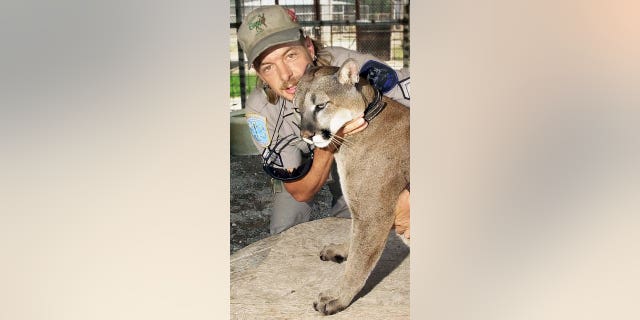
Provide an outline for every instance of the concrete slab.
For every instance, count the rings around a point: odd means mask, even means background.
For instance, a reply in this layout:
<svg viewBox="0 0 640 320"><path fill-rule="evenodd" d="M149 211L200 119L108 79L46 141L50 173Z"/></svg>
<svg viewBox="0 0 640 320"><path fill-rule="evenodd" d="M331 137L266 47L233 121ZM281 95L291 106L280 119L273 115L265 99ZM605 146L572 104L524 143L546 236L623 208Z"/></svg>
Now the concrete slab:
<svg viewBox="0 0 640 320"><path fill-rule="evenodd" d="M259 241L238 251L231 256L231 319L317 319L326 317L314 310L312 304L319 292L334 286L344 269L345 265L319 260L319 253L323 246L330 243L347 242L351 219L326 218L298 225L280 234ZM410 269L409 248L391 232L381 258L362 291L347 309L329 317L333 319L401 320L409 318L409 279Z"/></svg>

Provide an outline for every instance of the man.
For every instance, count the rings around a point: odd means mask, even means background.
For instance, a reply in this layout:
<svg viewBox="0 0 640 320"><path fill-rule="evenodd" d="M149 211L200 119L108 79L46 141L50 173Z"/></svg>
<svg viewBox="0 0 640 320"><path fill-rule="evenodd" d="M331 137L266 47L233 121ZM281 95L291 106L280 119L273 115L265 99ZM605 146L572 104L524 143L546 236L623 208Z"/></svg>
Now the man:
<svg viewBox="0 0 640 320"><path fill-rule="evenodd" d="M255 144L262 153L264 169L272 178L274 185L274 204L270 224L270 234L279 233L295 225L309 220L314 196L327 182L333 197L331 215L348 218L350 214L341 191L331 148L314 148L300 139L299 114L292 103L298 81L309 64L338 66L349 57L355 59L361 67L361 75L366 77L385 94L409 106L409 70L395 71L375 57L339 47L324 47L304 35L293 11L277 5L270 5L255 9L246 16L238 31L238 40L248 59L249 65L255 69L259 79L257 88L247 98L246 112L247 120ZM396 230L408 238L409 194L406 190L399 198ZM345 136L364 130L368 123L361 117L346 124L341 133Z"/></svg>

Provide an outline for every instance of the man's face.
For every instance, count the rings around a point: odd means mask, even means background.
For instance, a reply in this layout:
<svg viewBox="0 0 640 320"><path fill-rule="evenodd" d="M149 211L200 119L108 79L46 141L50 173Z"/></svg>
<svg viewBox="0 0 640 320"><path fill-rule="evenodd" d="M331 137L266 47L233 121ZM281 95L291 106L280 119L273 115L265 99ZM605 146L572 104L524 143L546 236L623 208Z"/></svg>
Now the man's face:
<svg viewBox="0 0 640 320"><path fill-rule="evenodd" d="M287 100L292 101L297 87L298 82L304 73L308 64L312 62L311 58L313 55L313 47L309 40L305 45L300 44L279 46L268 51L262 60L256 71L262 80L267 83L274 92Z"/></svg>

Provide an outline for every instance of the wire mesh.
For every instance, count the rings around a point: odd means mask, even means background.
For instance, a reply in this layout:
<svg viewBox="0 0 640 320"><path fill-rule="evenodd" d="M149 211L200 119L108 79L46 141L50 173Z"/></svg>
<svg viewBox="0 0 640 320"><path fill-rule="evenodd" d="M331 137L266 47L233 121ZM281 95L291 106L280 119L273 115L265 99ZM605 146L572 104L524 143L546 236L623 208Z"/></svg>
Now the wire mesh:
<svg viewBox="0 0 640 320"><path fill-rule="evenodd" d="M305 33L310 36L328 46L338 46L374 55L396 69L409 66L409 0L250 0L231 0L230 5L230 88L231 110L243 108L245 98L255 87L255 71L248 67L237 42L237 29L245 15L260 6L278 4L294 10Z"/></svg>

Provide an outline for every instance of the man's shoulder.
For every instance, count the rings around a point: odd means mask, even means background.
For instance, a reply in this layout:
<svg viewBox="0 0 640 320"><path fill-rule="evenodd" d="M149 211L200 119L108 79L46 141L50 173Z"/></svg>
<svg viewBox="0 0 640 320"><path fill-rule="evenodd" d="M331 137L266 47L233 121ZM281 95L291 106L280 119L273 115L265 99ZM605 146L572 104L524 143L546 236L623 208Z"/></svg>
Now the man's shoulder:
<svg viewBox="0 0 640 320"><path fill-rule="evenodd" d="M267 99L266 95L259 90L255 88L247 97L246 102L246 107L247 112L257 113L261 114L265 112L268 112L269 108L267 108L270 104Z"/></svg>
<svg viewBox="0 0 640 320"><path fill-rule="evenodd" d="M350 57L352 57L361 54L356 51L342 47L336 46L330 46L332 47L328 47L324 48L331 54L332 59L331 64L335 66L337 66L341 65L344 61Z"/></svg>
<svg viewBox="0 0 640 320"><path fill-rule="evenodd" d="M341 47L327 47L328 52L330 52L333 57L331 64L335 66L340 66L349 58L353 59L358 65L360 69L360 74L367 77L372 84L386 95L406 106L409 106L410 88L409 68L404 68L400 70L396 70L380 59L370 54L356 51Z"/></svg>
<svg viewBox="0 0 640 320"><path fill-rule="evenodd" d="M337 54L341 55L343 54L345 55L351 53L357 53L357 51L338 46L328 46L324 48L329 52L333 54Z"/></svg>

